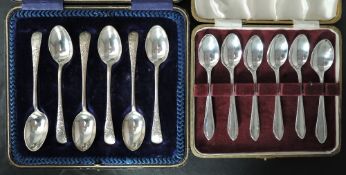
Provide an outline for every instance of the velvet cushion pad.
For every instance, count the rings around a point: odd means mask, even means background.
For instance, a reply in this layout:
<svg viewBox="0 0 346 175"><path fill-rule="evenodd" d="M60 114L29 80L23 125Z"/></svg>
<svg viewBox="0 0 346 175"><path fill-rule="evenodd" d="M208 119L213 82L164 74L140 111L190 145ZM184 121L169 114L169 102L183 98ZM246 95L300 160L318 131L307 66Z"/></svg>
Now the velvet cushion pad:
<svg viewBox="0 0 346 175"><path fill-rule="evenodd" d="M296 94L291 94L287 91L288 96L282 96L281 100L284 124L285 129L283 138L280 142L276 140L272 131L272 127L275 97L273 95L277 93L269 90L264 86L275 87L275 76L273 70L268 66L266 54L269 44L276 34L284 34L290 46L296 36L300 34L305 34L308 38L310 42L310 55L312 50L319 41L323 39L329 39L335 47L336 38L335 34L329 29L310 30L296 30L292 29L272 30L262 30L258 29L250 30L201 29L195 36L195 51L196 55L195 62L195 81L198 94L195 94L195 143L198 150L203 153L244 153L294 151L328 151L333 149L336 144L336 130L335 122L336 118L335 109L335 96L325 96L326 113L328 132L328 138L324 144L320 144L315 136L315 126L319 99L318 94L307 91L311 96L304 96L304 102L307 132L305 139L301 140L297 135L295 131L295 120L297 100ZM246 43L251 36L257 34L262 40L264 44L264 55L262 63L257 72L259 87L264 87L258 99L260 120L260 135L258 141L254 142L250 137L249 128L252 99L253 90L251 73L246 68L243 62L243 58L235 70L235 81L236 85L242 88L237 90L243 95L236 97L236 103L239 125L239 134L236 141L231 141L227 133L227 122L229 106L229 96L218 92L213 91L214 95L213 100L214 115L216 127L214 137L208 142L203 133L203 123L206 97L203 88L207 81L207 76L205 71L198 61L198 45L202 38L207 34L213 34L217 39L221 47L224 38L230 33L237 34L244 50ZM229 82L229 73L220 60L212 72L212 87L224 92L231 87L224 86ZM284 87L291 85L297 86L297 74L287 60L284 65L280 68L280 81ZM303 83L305 83L304 90L307 84L314 83L320 83L317 75L310 66L310 56L307 63L303 66L302 71ZM337 66L334 61L333 67L325 73L325 82L330 84L334 87L324 86L333 89L330 93L334 95L338 93L337 83L335 78ZM323 94L323 90L318 92Z"/></svg>
<svg viewBox="0 0 346 175"><path fill-rule="evenodd" d="M10 114L11 131L10 135L12 156L16 163L27 165L90 165L94 164L113 165L164 164L175 164L182 161L185 153L184 128L184 88L185 32L185 20L182 14L176 11L154 11L104 10L70 10L45 12L41 11L23 11L17 10L13 12L10 26L12 33L10 41L10 46L12 50L10 60L11 66L10 91L13 92L11 109L15 109ZM25 146L23 136L24 125L27 118L33 111L32 102L32 64L30 40L31 36L34 31L41 31L43 35L40 56L38 75L38 108L47 115L49 120L49 129L47 138L41 149L36 152L30 152ZM81 110L81 67L79 43L79 34L83 31L91 32L91 41L87 71L86 99L88 110L96 117L97 129L96 138L90 149L85 152L78 151L73 143L71 134L73 120ZM112 111L116 140L115 145L107 145L103 140L106 104L106 66L101 60L97 51L97 41L99 33L107 25L113 25L119 33L122 43L122 54L119 62L112 67L111 92ZM160 66L159 83L159 94L160 110L163 144L153 144L150 140L154 100L154 66L146 56L144 45L147 33L153 25L160 25L166 30L170 43L170 50L167 60ZM64 68L62 74L62 89L63 103L67 140L67 144L59 144L55 137L55 130L57 107L57 74L58 66L52 58L48 49L48 40L49 32L56 25L63 25L71 36L74 51L72 59ZM130 111L131 93L130 62L128 44L128 33L136 30L139 34L135 87L136 91L136 106L138 111L143 114L146 122L146 133L144 142L139 150L132 152L125 147L121 134L122 122L126 114Z"/></svg>

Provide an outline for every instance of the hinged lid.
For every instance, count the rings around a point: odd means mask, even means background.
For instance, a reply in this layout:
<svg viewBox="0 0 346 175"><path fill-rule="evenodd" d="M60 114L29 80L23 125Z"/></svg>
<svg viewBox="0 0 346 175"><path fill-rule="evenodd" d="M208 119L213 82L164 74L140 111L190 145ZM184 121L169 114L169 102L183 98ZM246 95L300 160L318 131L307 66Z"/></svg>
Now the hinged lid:
<svg viewBox="0 0 346 175"><path fill-rule="evenodd" d="M131 3L132 4L131 9L136 10L172 10L173 8L173 2L178 2L181 0L15 0L18 1L22 1L24 10L62 10L63 8L63 4L66 3L84 4L89 3L95 3L99 4L103 3L110 4Z"/></svg>
<svg viewBox="0 0 346 175"><path fill-rule="evenodd" d="M242 20L246 23L281 23L292 24L294 20L305 21L318 21L322 24L331 24L336 22L341 18L342 4L341 6L342 0L192 0L192 13L195 19L201 22L215 23L215 19L232 20Z"/></svg>

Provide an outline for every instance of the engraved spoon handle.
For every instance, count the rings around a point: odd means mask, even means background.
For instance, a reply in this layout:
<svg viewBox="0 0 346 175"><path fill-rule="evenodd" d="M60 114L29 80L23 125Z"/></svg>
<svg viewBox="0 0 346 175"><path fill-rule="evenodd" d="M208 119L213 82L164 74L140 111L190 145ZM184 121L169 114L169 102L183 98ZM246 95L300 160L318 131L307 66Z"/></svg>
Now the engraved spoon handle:
<svg viewBox="0 0 346 175"><path fill-rule="evenodd" d="M90 33L86 32L82 32L79 37L80 45L81 60L82 70L82 108L83 108L82 110L86 111L86 80L87 66L89 49L91 36Z"/></svg>
<svg viewBox="0 0 346 175"><path fill-rule="evenodd" d="M237 139L238 133L238 121L236 105L234 90L234 74L233 70L230 70L230 81L232 85L232 94L230 97L230 104L228 117L228 121L227 128L228 134L232 141L234 141Z"/></svg>
<svg viewBox="0 0 346 175"><path fill-rule="evenodd" d="M162 134L160 121L159 110L159 101L158 97L159 75L159 65L155 66L155 94L154 105L153 118L153 122L151 136L151 140L152 142L157 144L162 143Z"/></svg>
<svg viewBox="0 0 346 175"><path fill-rule="evenodd" d="M59 65L58 72L58 102L57 115L56 132L56 138L59 143L63 144L67 142L66 134L65 130L64 119L63 111L62 98L61 85L61 81L62 67L63 66Z"/></svg>
<svg viewBox="0 0 346 175"><path fill-rule="evenodd" d="M111 86L111 70L112 66L111 65L107 65L107 91L106 112L106 116L104 128L104 139L105 143L110 144L114 144L115 142L115 137L113 123L112 118L111 101L111 96L110 92Z"/></svg>
<svg viewBox="0 0 346 175"><path fill-rule="evenodd" d="M36 111L38 109L37 98L37 79L38 69L40 50L42 38L42 33L40 32L36 32L32 34L31 40L32 54L33 72L33 106Z"/></svg>
<svg viewBox="0 0 346 175"><path fill-rule="evenodd" d="M211 95L211 71L209 70L207 70L208 88L208 95L206 101L205 114L203 132L204 130L204 134L207 139L207 140L211 140L214 134L215 128L213 112L212 100Z"/></svg>
<svg viewBox="0 0 346 175"><path fill-rule="evenodd" d="M324 96L320 96L319 99L318 113L317 118L315 133L316 136L319 142L322 144L326 141L327 137L327 128L325 112L325 107Z"/></svg>
<svg viewBox="0 0 346 175"><path fill-rule="evenodd" d="M133 111L136 111L135 104L135 79L136 63L136 59L138 44L139 37L137 32L132 32L128 35L129 49L130 58L131 66L131 107Z"/></svg>

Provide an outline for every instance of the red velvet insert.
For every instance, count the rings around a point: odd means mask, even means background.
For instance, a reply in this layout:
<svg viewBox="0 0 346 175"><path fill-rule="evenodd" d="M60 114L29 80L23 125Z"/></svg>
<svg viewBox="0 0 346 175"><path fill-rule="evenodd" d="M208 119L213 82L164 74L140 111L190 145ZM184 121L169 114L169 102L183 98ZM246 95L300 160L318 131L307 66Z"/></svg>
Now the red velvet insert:
<svg viewBox="0 0 346 175"><path fill-rule="evenodd" d="M307 63L303 66L302 70L303 84L297 83L297 75L287 60L280 70L280 85L275 84L275 78L273 70L268 66L266 55L269 44L274 36L280 33L285 35L290 46L296 36L300 34L305 34L309 39L311 48L310 55L312 50L319 41L323 39L329 39L335 45L336 37L334 33L328 29L310 30L297 30L293 29L283 30L232 30L207 29L197 32L195 39L195 51L196 55L195 62L195 138L196 148L203 153L241 153L291 151L328 151L333 149L336 144L336 130L335 122L336 118L335 107L335 96L340 95L340 90L339 85L335 78L335 61L331 69L325 73L325 84L320 84L317 74L310 68L310 56ZM252 80L251 73L246 69L242 60L235 70L235 90L237 110L239 125L239 134L236 141L231 141L227 133L227 121L229 106L229 96L231 93L231 86L229 83L229 74L220 61L212 71L212 89L214 113L216 128L214 137L208 142L203 133L203 123L207 90L207 76L205 71L198 61L198 46L200 41L205 34L213 34L218 40L221 47L223 40L229 33L236 33L240 39L243 49L251 36L256 34L261 38L264 43L264 53L263 61L257 72L258 80L258 87L257 85L261 131L259 139L255 142L250 138L249 128L252 98L255 87ZM315 137L315 127L317 112L319 95L326 94L325 103L328 133L328 138L324 144L320 144ZM274 136L272 131L272 127L274 108L274 96L277 92L282 95L281 100L285 131L282 141L277 141ZM304 100L306 124L307 130L305 139L299 139L295 131L295 121L297 98L299 94L305 95Z"/></svg>
<svg viewBox="0 0 346 175"><path fill-rule="evenodd" d="M257 93L255 93L256 85L252 83L240 83L232 85L233 84L226 83L221 84L211 84L211 96L216 97L223 97L232 95L239 96L251 96L255 95L262 96L273 96L277 95L284 96L296 96L300 95L307 96L317 96L321 95L328 96L336 96L340 95L340 87L339 83L324 83L326 84L318 83L302 83L304 84L296 83L282 83L278 84L272 83L257 83ZM195 84L194 89L194 97L206 97L208 94L208 84ZM232 93L232 87L234 86L234 93Z"/></svg>

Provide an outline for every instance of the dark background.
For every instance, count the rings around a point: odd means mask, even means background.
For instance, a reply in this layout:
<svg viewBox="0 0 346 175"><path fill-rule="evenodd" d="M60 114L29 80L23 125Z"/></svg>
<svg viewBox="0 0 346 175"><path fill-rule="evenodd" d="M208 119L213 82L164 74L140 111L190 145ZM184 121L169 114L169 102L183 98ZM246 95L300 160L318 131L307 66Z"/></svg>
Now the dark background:
<svg viewBox="0 0 346 175"><path fill-rule="evenodd" d="M310 158L285 158L264 160L260 159L205 159L197 158L190 153L185 166L177 168L158 168L136 169L111 169L101 170L97 169L93 170L85 170L67 169L63 170L59 169L23 169L17 168L9 164L7 155L6 136L6 87L5 46L5 20L7 12L16 4L8 0L1 0L0 5L0 91L0 175L15 174L67 174L71 175L78 174L100 174L104 175L113 174L146 174L150 175L157 174L164 174L197 175L206 174L229 175L233 174L237 175L250 174L278 174L282 175L287 174L312 174L316 175L323 174L344 174L343 169L344 171L343 165L346 166L346 151L345 145L342 144L342 148L340 153L332 157ZM191 2L187 0L183 0L178 6L183 7L190 14L190 31L198 24L192 17L190 12L191 10L190 6ZM340 29L342 33L346 30L345 15L343 14L341 20L335 25ZM343 131L342 140L346 139L345 131ZM343 3L343 8L346 7L346 3ZM346 124L345 120L343 120L342 125ZM341 81L344 81L345 77L344 75ZM344 107L341 113L345 112ZM344 68L344 60L343 62L342 68ZM341 49L344 50L345 46Z"/></svg>

